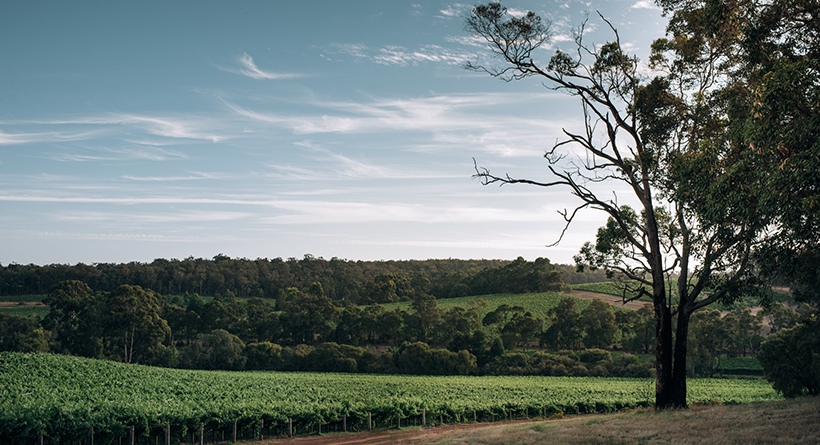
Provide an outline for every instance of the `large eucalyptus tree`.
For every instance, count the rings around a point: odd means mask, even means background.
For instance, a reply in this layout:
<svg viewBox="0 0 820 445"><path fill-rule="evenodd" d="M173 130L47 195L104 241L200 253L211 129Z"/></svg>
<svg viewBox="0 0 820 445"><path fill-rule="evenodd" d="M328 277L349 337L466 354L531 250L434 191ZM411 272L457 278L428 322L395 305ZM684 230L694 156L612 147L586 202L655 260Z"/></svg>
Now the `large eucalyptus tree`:
<svg viewBox="0 0 820 445"><path fill-rule="evenodd" d="M584 39L584 24L575 32L574 51L549 53L544 49L550 38L550 22L531 12L515 16L497 2L474 7L465 21L467 33L484 40L500 64L470 63L465 67L508 81L532 77L541 79L545 87L578 98L581 128L563 130L565 138L546 150L547 170L544 181L495 174L476 164L476 176L485 184L527 184L549 188L562 187L580 200L576 209L562 211L568 227L579 210L590 208L608 213L608 223L597 232L596 243L586 243L576 257L577 265L603 269L623 278L624 301L650 296L653 304L656 328L656 409L686 406L686 358L688 326L692 312L718 301L730 302L741 294L757 291L753 253L769 221L761 215L753 162L747 160L728 130L725 88L731 84L738 31L700 7L702 24L715 30L689 36L673 28L681 22L671 21L667 39L656 40L649 65L657 71L645 76L637 58L623 51L617 31L602 15L600 19L611 29L612 40L601 45L589 45ZM611 191L617 183L629 189L637 208L619 203Z"/></svg>

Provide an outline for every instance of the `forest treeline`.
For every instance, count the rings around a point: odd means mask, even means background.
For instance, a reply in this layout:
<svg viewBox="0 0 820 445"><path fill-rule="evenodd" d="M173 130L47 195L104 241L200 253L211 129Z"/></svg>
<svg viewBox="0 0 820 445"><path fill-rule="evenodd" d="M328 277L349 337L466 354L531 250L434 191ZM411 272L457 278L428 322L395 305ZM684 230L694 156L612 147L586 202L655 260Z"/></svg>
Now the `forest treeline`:
<svg viewBox="0 0 820 445"><path fill-rule="evenodd" d="M361 306L331 300L316 281L305 291L290 287L278 301L255 298L244 300L228 294L205 301L199 295L165 296L138 286L123 285L111 292L96 292L80 281L72 280L55 285L43 302L52 309L44 319L16 317L0 313L0 351L48 352L160 366L200 369L318 371L384 373L488 375L591 375L650 376L652 365L633 356L614 357L608 352L572 352L587 348L607 348L618 339L630 350L647 351L652 347L653 321L650 310L615 312L609 304L597 299L579 312L575 298L567 296L543 318L537 318L523 307L504 304L490 311L480 298L446 310L439 308L435 297L428 294L415 294L408 310L397 307L391 311L377 303ZM537 346L565 352L525 354L515 350ZM515 270L515 262L477 274L493 277L489 271Z"/></svg>
<svg viewBox="0 0 820 445"><path fill-rule="evenodd" d="M320 283L329 299L361 304L409 301L414 294L425 293L440 298L501 292L540 291L539 283L528 280L520 281L486 275L476 276L480 272L513 263L529 263L520 258L514 261L441 259L394 261L354 261L335 258L328 260L306 254L302 259L262 258L258 259L232 258L221 254L209 259L189 257L183 260L156 259L150 263L133 262L119 263L29 265L11 264L0 267L0 296L46 294L51 287L63 281L76 280L84 282L96 291L111 292L123 285L134 285L163 294L195 294L212 297L229 293L240 298L276 299L287 288L306 290L314 282ZM574 265L550 265L548 260L542 258L539 265L554 267L566 284L606 281L603 271L578 273Z"/></svg>
<svg viewBox="0 0 820 445"><path fill-rule="evenodd" d="M579 310L574 297L564 297L542 317L536 317L523 307L503 304L490 311L480 296L465 305L442 310L433 295L416 294L407 309L398 306L391 310L377 303L361 306L329 299L317 281L305 291L289 287L280 300L240 299L229 294L206 300L196 294L165 296L138 286L123 285L111 292L95 292L84 283L74 280L55 285L43 302L52 309L42 321L37 315L26 318L0 313L0 351L48 352L159 366L199 369L315 371L428 374L650 376L652 364L627 355L614 355L607 351L613 348L626 352L645 353L653 351L655 326L650 306L637 310L618 310L598 299ZM691 325L690 372L694 375L713 375L720 366L721 356L755 355L762 343L761 328L764 315L773 329L794 327L811 307L795 312L778 305L752 316L748 308L737 308L722 318L719 311L700 312ZM514 266L515 262L491 270L490 276ZM525 353L527 349L542 348L552 352Z"/></svg>

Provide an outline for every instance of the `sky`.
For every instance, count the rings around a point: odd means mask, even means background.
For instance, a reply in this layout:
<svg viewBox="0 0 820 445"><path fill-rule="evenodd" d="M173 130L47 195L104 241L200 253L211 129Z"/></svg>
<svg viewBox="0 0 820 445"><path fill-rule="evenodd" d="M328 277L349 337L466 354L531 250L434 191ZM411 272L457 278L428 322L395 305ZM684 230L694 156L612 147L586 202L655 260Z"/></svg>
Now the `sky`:
<svg viewBox="0 0 820 445"><path fill-rule="evenodd" d="M535 77L508 83L464 68L465 61L493 61L485 47L464 31L464 18L473 4L438 1L172 1L129 2L91 1L2 2L0 14L0 264L85 264L225 255L237 258L316 257L360 260L549 258L552 262L569 264L584 242L592 240L607 216L592 209L579 213L559 245L552 247L565 225L559 211L580 204L566 189L522 185L484 186L474 178L474 161L494 173L549 181L545 152L568 130L583 128L578 100L547 89ZM587 1L504 1L514 15L530 10L551 21L552 39L537 56L546 63L556 49L572 50L571 32L587 19L585 42L598 45L614 38L598 11L616 27L623 47L646 61L651 40L663 36L666 21L652 2L632 0ZM627 191L605 190L622 200L628 202Z"/></svg>

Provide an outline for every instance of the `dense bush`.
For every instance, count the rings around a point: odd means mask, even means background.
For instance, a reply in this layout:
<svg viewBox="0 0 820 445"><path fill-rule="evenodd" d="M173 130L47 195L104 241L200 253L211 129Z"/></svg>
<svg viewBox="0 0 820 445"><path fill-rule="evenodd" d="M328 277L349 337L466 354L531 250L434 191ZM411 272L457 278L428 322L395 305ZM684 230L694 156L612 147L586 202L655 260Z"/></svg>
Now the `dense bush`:
<svg viewBox="0 0 820 445"><path fill-rule="evenodd" d="M805 319L795 327L783 329L771 335L761 345L758 357L768 380L772 382L774 389L782 393L787 397L792 397L809 394L814 395L820 394L820 317L816 314Z"/></svg>

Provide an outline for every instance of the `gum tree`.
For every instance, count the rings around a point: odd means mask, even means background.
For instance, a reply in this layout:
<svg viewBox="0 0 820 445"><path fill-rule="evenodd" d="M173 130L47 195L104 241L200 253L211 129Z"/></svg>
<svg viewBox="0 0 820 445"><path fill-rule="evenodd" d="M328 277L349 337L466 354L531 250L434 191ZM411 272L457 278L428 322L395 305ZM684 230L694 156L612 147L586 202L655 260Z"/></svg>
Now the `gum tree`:
<svg viewBox="0 0 820 445"><path fill-rule="evenodd" d="M755 217L759 206L754 194L747 193L745 181L754 166L746 163L727 135L724 106L716 95L727 82L732 60L730 50L735 30L680 37L670 30L671 38L656 41L650 62L658 72L652 79L640 74L638 58L623 52L617 31L603 16L599 17L611 30L612 40L601 45L589 45L584 39L584 24L574 34L574 51L548 55L544 47L550 40L550 23L532 12L515 17L497 2L475 7L465 21L466 30L472 37L484 40L500 65L468 63L466 67L506 81L537 77L546 88L567 94L579 100L582 123L578 129L563 129L564 138L546 151L546 180L524 179L505 174L499 176L476 164L476 177L484 184L526 184L549 188L563 188L580 200L577 208L562 211L567 229L578 211L589 208L607 213L608 223L598 230L595 243L586 243L575 259L579 266L604 269L623 278L624 302L647 296L651 297L655 317L656 409L686 406L686 356L689 319L694 311L718 301L729 302L754 288L752 253L766 222ZM628 188L637 208L619 203L611 191L616 184ZM678 275L677 285L672 287L667 278ZM709 27L720 23L707 16Z"/></svg>

